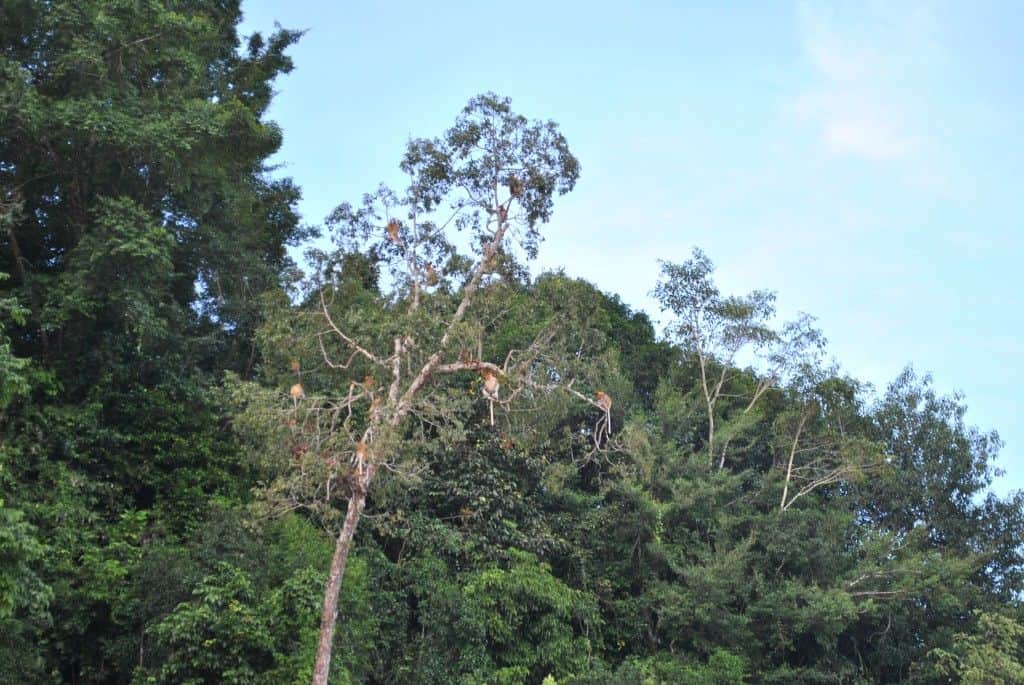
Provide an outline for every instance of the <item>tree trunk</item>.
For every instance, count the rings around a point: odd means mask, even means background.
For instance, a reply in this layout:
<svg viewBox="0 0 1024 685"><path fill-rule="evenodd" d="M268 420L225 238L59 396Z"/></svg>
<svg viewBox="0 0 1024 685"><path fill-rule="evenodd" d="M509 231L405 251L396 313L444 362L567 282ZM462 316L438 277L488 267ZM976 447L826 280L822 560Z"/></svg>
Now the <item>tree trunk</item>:
<svg viewBox="0 0 1024 685"><path fill-rule="evenodd" d="M19 284L26 285L26 274L23 261L23 255L20 249L20 246L15 233L14 226L12 225L8 227L8 233L15 275L18 277Z"/></svg>
<svg viewBox="0 0 1024 685"><path fill-rule="evenodd" d="M795 456L798 446L800 437L803 430L808 419L808 415L805 411L801 416L791 447L788 460L784 485L780 506L780 511L785 511L788 506L787 502L789 485L790 485Z"/></svg>
<svg viewBox="0 0 1024 685"><path fill-rule="evenodd" d="M795 454L795 448L790 453L787 466L784 484L780 505L780 511L784 511L787 507L788 490L791 478Z"/></svg>
<svg viewBox="0 0 1024 685"><path fill-rule="evenodd" d="M715 459L714 448L714 441L715 425L713 413L713 406L709 400L707 404L708 412L708 442L707 446L711 465L713 468Z"/></svg>
<svg viewBox="0 0 1024 685"><path fill-rule="evenodd" d="M338 609L338 599L351 545L366 499L366 483L354 490L349 500L344 524L337 540L324 597L316 658L312 681L312 685L327 685L330 669L331 654Z"/></svg>

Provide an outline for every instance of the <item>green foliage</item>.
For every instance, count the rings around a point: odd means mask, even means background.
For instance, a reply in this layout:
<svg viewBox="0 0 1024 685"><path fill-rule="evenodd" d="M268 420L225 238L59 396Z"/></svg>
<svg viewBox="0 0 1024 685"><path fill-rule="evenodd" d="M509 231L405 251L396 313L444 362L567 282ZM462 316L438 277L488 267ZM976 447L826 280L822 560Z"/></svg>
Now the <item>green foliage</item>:
<svg viewBox="0 0 1024 685"><path fill-rule="evenodd" d="M724 363L731 363L737 352L745 345L761 346L774 340L776 335L766 324L774 313L774 294L766 291L756 291L744 296L722 296L712 279L714 267L707 255L696 247L691 258L680 264L662 262L662 276L653 293L664 310L671 311L677 318L672 333L689 349L696 352L706 351Z"/></svg>
<svg viewBox="0 0 1024 685"><path fill-rule="evenodd" d="M547 674L564 675L585 670L591 650L590 640L586 636L599 626L595 610L585 595L566 586L551 575L549 568L528 553L510 550L508 568L487 568L470 577L463 591L484 632L484 641L496 668L493 676L497 682L512 682L533 681Z"/></svg>
<svg viewBox="0 0 1024 685"><path fill-rule="evenodd" d="M151 629L151 649L161 665L157 668L138 670L135 683L296 683L308 682L316 639L323 580L321 571L310 568L301 569L272 589L265 588L245 571L226 563L220 563L212 574L201 581L189 601L182 603ZM359 608L351 602L359 594L366 596L360 582L361 574L357 568L346 602L345 619L357 619ZM365 627L365 609L363 623L353 621L355 629L342 633L347 639ZM343 664L338 670L338 683L350 682Z"/></svg>
<svg viewBox="0 0 1024 685"><path fill-rule="evenodd" d="M37 574L36 567L44 556L46 549L37 538L35 528L25 521L23 512L0 507L0 623L8 620L18 612L25 612L31 615L40 615L46 612L52 593Z"/></svg>
<svg viewBox="0 0 1024 685"><path fill-rule="evenodd" d="M167 229L154 223L145 210L129 197L97 198L93 229L84 236L67 257L67 275L48 296L48 305L41 314L45 327L56 330L77 315L93 320L101 312L123 321L128 333L135 339L137 349L142 349L145 336L166 337L167 316L161 314L162 302L174 270L172 258L174 243L173 237Z"/></svg>
<svg viewBox="0 0 1024 685"><path fill-rule="evenodd" d="M310 449L312 431L288 424L295 405L281 396L299 373L308 398L342 397L368 373L382 386L391 374L359 357L342 373L323 364L321 306L338 326L387 359L397 334L414 338L402 362L419 369L443 335L496 217L478 196L486 186L516 198L516 243L495 256L481 280L474 311L453 328L445 351L500 362L540 341L523 374L613 396L612 441L594 450L596 408L567 393L523 392L491 422L477 373L466 370L440 378L402 424L376 441L396 468L370 496L342 592L331 683L476 684L1023 683L1024 493L999 498L989 492L1000 438L967 425L963 398L937 394L928 377L906 370L880 395L822 362L822 339L807 316L775 327L773 294L725 295L713 281L713 263L699 250L681 263L666 262L654 293L675 318L661 341L647 315L563 272L530 277L525 268L557 196L574 186L580 167L554 123L526 121L493 93L474 98L444 136L412 140L401 163L411 182L401 193L381 187L359 206L341 205L329 218L337 250L312 253L314 273L301 280L286 252L313 232L298 225L296 186L266 173L282 133L265 118L276 76L292 68L286 52L298 33L238 36L238 2L10 0L0 10L0 683L304 683L310 679L322 594L344 489L325 497L322 478L352 453L348 434ZM392 217L404 239L420 232L415 267L437 271L412 308L416 276L384 225ZM442 229L449 210L470 239L464 255ZM345 347L329 335L323 343L332 360Z"/></svg>
<svg viewBox="0 0 1024 685"><path fill-rule="evenodd" d="M252 370L252 331L260 323L259 294L277 286L283 272L292 267L285 248L308 233L297 226L295 186L266 176L265 161L281 144L278 128L264 120L274 77L292 68L285 51L299 34L281 30L266 39L256 34L239 50L237 2L13 1L0 7L0 271L8 275L0 281L0 492L18 591L12 594L15 614L4 619L0 670L18 682L126 682L144 650L143 629L188 596L200 573L188 535L204 528L214 497L228 497L241 506L253 483L212 389L223 369ZM144 586L139 580L159 558L186 572L183 579ZM48 611L35 611L25 596L50 597ZM33 538L46 550L45 563L31 551Z"/></svg>
<svg viewBox="0 0 1024 685"><path fill-rule="evenodd" d="M6 334L6 321L18 325L24 324L27 311L24 307L20 306L14 298L0 298L0 417L5 408L17 397L26 394L30 388L27 374L28 360L16 356L12 353L10 339ZM0 272L0 283L8 279L8 275Z"/></svg>
<svg viewBox="0 0 1024 685"><path fill-rule="evenodd" d="M954 636L952 645L947 649L937 648L928 653L934 662L934 669L939 675L954 678L965 685L1007 685L1024 681L1024 626L1012 618L995 613L980 611L974 611L975 627L971 633L959 633Z"/></svg>
<svg viewBox="0 0 1024 685"><path fill-rule="evenodd" d="M194 592L193 602L179 606L174 612L153 629L158 648L169 653L154 682L194 684L219 682L232 683L252 683L258 671L267 668L272 659L273 639L263 618L252 604L253 589L251 583L240 570L224 565L215 577L205 579Z"/></svg>

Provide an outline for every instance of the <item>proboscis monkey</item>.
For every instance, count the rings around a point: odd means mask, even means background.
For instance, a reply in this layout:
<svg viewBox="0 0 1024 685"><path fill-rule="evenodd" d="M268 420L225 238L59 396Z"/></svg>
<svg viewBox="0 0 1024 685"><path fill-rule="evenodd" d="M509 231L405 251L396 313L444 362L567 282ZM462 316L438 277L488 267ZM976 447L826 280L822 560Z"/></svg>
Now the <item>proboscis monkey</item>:
<svg viewBox="0 0 1024 685"><path fill-rule="evenodd" d="M301 366L300 361L296 358L291 361L290 366L291 370L296 374L298 381L292 385L289 391L289 395L293 400L293 404L297 406L297 404L300 400L304 400L306 397L301 381Z"/></svg>
<svg viewBox="0 0 1024 685"><path fill-rule="evenodd" d="M611 432L611 417L610 412L612 405L612 398L606 393L602 391L596 391L595 396L597 406L604 411L604 415L600 417L595 425L594 436L595 446L601 448L602 439L606 441L610 436Z"/></svg>
<svg viewBox="0 0 1024 685"><path fill-rule="evenodd" d="M389 238L393 243L397 244L400 242L399 235L399 225L396 220L392 219L388 223L386 228Z"/></svg>
<svg viewBox="0 0 1024 685"><path fill-rule="evenodd" d="M496 251L489 255L484 262L484 270L487 272L493 272L496 270L498 263L498 255Z"/></svg>
<svg viewBox="0 0 1024 685"><path fill-rule="evenodd" d="M489 399L497 400L500 387L500 381L497 375L490 369L485 369L482 374L484 382L483 387L483 395Z"/></svg>
<svg viewBox="0 0 1024 685"><path fill-rule="evenodd" d="M494 426L494 417L493 406L494 402L499 400L500 380L497 374L492 369L485 369L481 372L483 377L483 385L482 390L484 397L488 399L489 403L490 417L490 424Z"/></svg>

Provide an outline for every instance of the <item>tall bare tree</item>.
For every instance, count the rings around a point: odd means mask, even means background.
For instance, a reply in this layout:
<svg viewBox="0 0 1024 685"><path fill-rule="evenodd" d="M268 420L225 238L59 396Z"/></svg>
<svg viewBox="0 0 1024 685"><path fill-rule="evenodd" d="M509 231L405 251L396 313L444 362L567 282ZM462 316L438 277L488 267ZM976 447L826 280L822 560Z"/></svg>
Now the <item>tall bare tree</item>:
<svg viewBox="0 0 1024 685"><path fill-rule="evenodd" d="M653 292L663 311L670 311L675 317L666 330L669 337L694 356L699 368L699 386L707 424L706 448L712 465L717 459L719 468L724 467L729 443L728 437L719 446L719 404L722 399L736 396L728 394L729 382L740 373L739 362L746 361L756 366L757 382L742 398L741 418L749 416L766 392L816 361L824 346L824 338L814 326L812 317L803 314L778 329L772 327L775 310L775 293L761 289L741 296L723 295L713 280L714 265L702 250L695 248L690 259L681 263L661 262L661 276Z"/></svg>
<svg viewBox="0 0 1024 685"><path fill-rule="evenodd" d="M442 431L458 420L457 402L466 402L467 392L446 392L454 384L479 384L480 399L488 403L493 424L495 405L506 404L522 392L550 388L552 380L538 361L546 340L544 335L525 349L508 353L504 359L483 359L485 322L478 315L477 299L503 268L520 257L534 258L540 238L539 227L551 217L554 197L573 189L580 166L554 122L529 121L511 111L509 100L489 94L473 98L443 137L409 141L401 166L410 181L401 194L383 186L356 205L340 204L327 219L342 258L336 265L321 259L320 270L328 278L311 290L307 318L313 319L319 369L310 371L334 378L325 392L304 385L304 370L296 359L284 431L294 463L290 474L272 486L297 506L330 508L336 500L348 498L325 588L313 685L327 683L339 595L352 543L371 486L381 469L398 469L401 456L426 430ZM342 275L362 267L373 281L386 269L383 315L373 316L364 309L338 306L340 287L333 274L340 263ZM468 257L455 248L468 243ZM580 394L599 409L598 400Z"/></svg>

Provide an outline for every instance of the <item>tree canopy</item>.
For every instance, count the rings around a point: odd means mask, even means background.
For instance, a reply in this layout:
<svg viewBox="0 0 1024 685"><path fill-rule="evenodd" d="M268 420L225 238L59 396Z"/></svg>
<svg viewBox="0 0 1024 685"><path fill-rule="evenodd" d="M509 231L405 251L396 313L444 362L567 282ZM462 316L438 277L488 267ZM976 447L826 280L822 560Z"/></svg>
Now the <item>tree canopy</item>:
<svg viewBox="0 0 1024 685"><path fill-rule="evenodd" d="M559 195L571 190L582 170L557 124L516 114L509 99L490 93L473 97L446 132L410 141L399 164L408 182L337 206L317 233L298 216L299 188L269 165L283 134L267 117L275 77L293 68L287 53L299 31L240 36L238 1L10 0L0 5L0 683L309 683L322 659L325 617L330 618L328 683L432 684L1018 683L1024 675L1024 497L991 493L1000 437L967 424L965 398L940 394L929 376L908 368L878 393L833 362L811 316L778 323L773 292L728 295L703 251L666 261L649 286L670 320L662 335L647 315L569 273L529 271ZM354 509L363 520L347 533L343 584L331 581L345 522ZM303 272L288 254L295 246L307 249Z"/></svg>

